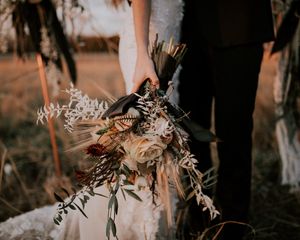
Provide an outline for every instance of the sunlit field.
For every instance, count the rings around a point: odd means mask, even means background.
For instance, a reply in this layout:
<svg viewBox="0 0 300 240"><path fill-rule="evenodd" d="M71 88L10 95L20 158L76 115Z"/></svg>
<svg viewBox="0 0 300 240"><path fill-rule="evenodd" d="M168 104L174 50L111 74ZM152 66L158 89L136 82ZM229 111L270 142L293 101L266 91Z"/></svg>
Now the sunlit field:
<svg viewBox="0 0 300 240"><path fill-rule="evenodd" d="M67 151L73 143L72 136L63 129L63 123L61 119L55 119L56 138L58 146L63 175L58 179L55 174L47 125L36 125L36 110L43 105L43 99L37 66L34 56L30 56L24 63L11 55L0 56L0 221L4 221L9 218L36 208L56 202L53 196L53 191L59 191L60 187L70 188L75 185L74 169L83 165L81 154ZM276 122L274 113L273 92L273 80L275 76L277 60L276 56L270 58L267 52L263 60L254 118L255 122L253 136L254 141L253 148L254 165L253 178L253 188L250 225L255 232L254 237L249 227L249 239L300 240L300 195L296 193L290 193L289 188L280 184L280 158L277 147L274 130ZM76 87L93 98L105 99L105 92L117 98L126 93L116 54L100 53L98 54L82 54L76 56L78 71L78 82ZM61 83L61 90L69 87L68 75L65 71L64 79ZM54 102L66 100L66 95L61 91L59 95L50 99Z"/></svg>

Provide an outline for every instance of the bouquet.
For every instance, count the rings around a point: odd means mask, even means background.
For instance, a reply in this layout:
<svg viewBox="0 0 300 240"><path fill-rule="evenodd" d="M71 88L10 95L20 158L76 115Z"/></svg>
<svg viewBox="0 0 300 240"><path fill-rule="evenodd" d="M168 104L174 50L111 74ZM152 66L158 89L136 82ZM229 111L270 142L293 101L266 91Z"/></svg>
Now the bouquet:
<svg viewBox="0 0 300 240"><path fill-rule="evenodd" d="M172 40L168 43L155 40L151 54L160 81L161 89L153 89L149 81L145 81L138 92L122 97L111 105L104 101L93 100L72 86L66 91L70 96L70 101L68 105L51 105L38 110L38 123L49 117L58 116L63 113L65 117L65 128L69 131L79 133L84 139L79 146L93 163L91 168L76 172L77 179L84 186L82 195L75 192L71 197L64 201L60 196L56 195L57 200L61 202L58 207L58 212L54 219L55 223L59 224L62 220L62 214L67 212L67 208L78 209L85 215L83 209L86 202L91 196L95 195L94 188L105 184L109 191L108 216L106 234L109 239L111 233L116 236L115 218L118 211L117 191L121 191L124 196L128 195L139 201L141 200L136 192L146 188L151 190L154 196L158 196L162 200L169 224L172 220L169 189L170 183L175 186L179 197L187 200L195 196L198 204L203 206L203 210L207 209L210 213L211 218L215 217L218 213L210 198L202 192L202 188L212 182L214 178L210 176L210 172L205 175L196 168L197 161L188 146L189 134L193 133L194 139L203 140L212 140L214 136L192 122L180 108L168 101L171 87L169 83L183 56L187 47L183 44L174 45ZM74 203L76 197L80 199L82 206Z"/></svg>

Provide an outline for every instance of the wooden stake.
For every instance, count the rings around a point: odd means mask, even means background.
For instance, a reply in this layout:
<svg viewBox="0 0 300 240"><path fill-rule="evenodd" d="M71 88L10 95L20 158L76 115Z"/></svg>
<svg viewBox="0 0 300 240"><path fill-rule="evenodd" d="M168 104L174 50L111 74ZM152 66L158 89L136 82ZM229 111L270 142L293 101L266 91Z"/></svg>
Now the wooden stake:
<svg viewBox="0 0 300 240"><path fill-rule="evenodd" d="M50 118L48 121L48 126L50 137L52 147L52 151L54 162L55 172L57 177L61 177L61 164L58 153L58 149L55 136L55 132L53 120ZM49 98L47 80L46 76L45 69L41 55L42 54L37 53L36 56L39 72L40 80L41 82L42 92L46 108L47 106L48 108L50 104L50 100Z"/></svg>

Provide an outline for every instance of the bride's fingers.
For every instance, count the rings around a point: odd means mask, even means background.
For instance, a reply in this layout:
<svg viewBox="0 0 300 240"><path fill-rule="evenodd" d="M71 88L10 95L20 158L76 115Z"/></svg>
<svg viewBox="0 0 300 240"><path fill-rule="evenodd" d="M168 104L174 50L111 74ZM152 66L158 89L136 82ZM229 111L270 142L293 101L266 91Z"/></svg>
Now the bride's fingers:
<svg viewBox="0 0 300 240"><path fill-rule="evenodd" d="M159 80L156 74L154 73L152 73L150 77L149 76L151 84L157 89L159 88L160 84Z"/></svg>
<svg viewBox="0 0 300 240"><path fill-rule="evenodd" d="M135 93L138 92L139 88L141 84L135 82L131 91L131 93Z"/></svg>
<svg viewBox="0 0 300 240"><path fill-rule="evenodd" d="M138 91L140 87L146 80L150 80L151 85L153 85L157 90L159 87L159 80L156 75L157 74L153 74L152 76L142 81L135 81L132 89L131 92L132 93L138 92Z"/></svg>

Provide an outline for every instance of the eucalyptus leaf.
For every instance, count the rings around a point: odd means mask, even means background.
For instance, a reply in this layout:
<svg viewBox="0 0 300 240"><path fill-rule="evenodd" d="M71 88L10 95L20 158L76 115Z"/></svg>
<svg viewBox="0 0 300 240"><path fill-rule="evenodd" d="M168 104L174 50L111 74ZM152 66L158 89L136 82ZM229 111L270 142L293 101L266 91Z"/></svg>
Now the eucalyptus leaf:
<svg viewBox="0 0 300 240"><path fill-rule="evenodd" d="M69 192L64 188L61 188L66 194L69 198L70 196Z"/></svg>
<svg viewBox="0 0 300 240"><path fill-rule="evenodd" d="M127 194L137 200L142 202L142 200L137 194L133 192L133 190L124 189Z"/></svg>
<svg viewBox="0 0 300 240"><path fill-rule="evenodd" d="M110 199L108 204L108 208L111 209L115 203L116 200L116 196L113 194Z"/></svg>
<svg viewBox="0 0 300 240"><path fill-rule="evenodd" d="M124 164L123 163L122 172L123 173L124 173L126 177L129 177L131 173L131 170Z"/></svg>
<svg viewBox="0 0 300 240"><path fill-rule="evenodd" d="M84 212L80 207L81 206L77 206L79 205L75 203L74 204L81 213L87 218L88 218L86 214Z"/></svg>
<svg viewBox="0 0 300 240"><path fill-rule="evenodd" d="M110 223L111 222L110 226L111 224L111 230L113 234L114 237L116 237L116 226L114 220L111 218L109 218Z"/></svg>
<svg viewBox="0 0 300 240"><path fill-rule="evenodd" d="M93 189L88 190L90 191L86 191L92 196L96 195L95 194L95 191L94 193Z"/></svg>
<svg viewBox="0 0 300 240"><path fill-rule="evenodd" d="M110 234L111 224L110 217L107 222L106 229L106 236L109 240L110 238Z"/></svg>
<svg viewBox="0 0 300 240"><path fill-rule="evenodd" d="M79 197L80 202L81 202L83 210L85 208L86 202L84 199L80 198Z"/></svg>
<svg viewBox="0 0 300 240"><path fill-rule="evenodd" d="M71 204L69 205L70 209L75 210L76 210L76 207L73 205Z"/></svg>
<svg viewBox="0 0 300 240"><path fill-rule="evenodd" d="M118 200L116 196L114 204L114 211L117 216L118 213L118 209L119 205L118 204Z"/></svg>
<svg viewBox="0 0 300 240"><path fill-rule="evenodd" d="M55 218L53 220L56 225L60 225L60 221L59 223Z"/></svg>
<svg viewBox="0 0 300 240"><path fill-rule="evenodd" d="M57 221L61 222L63 220L61 215L58 215L56 219Z"/></svg>
<svg viewBox="0 0 300 240"><path fill-rule="evenodd" d="M54 192L54 196L56 200L63 203L64 201L59 195Z"/></svg>
<svg viewBox="0 0 300 240"><path fill-rule="evenodd" d="M125 195L124 190L125 189L121 188L121 192L123 196L124 200L126 200L126 196Z"/></svg>

